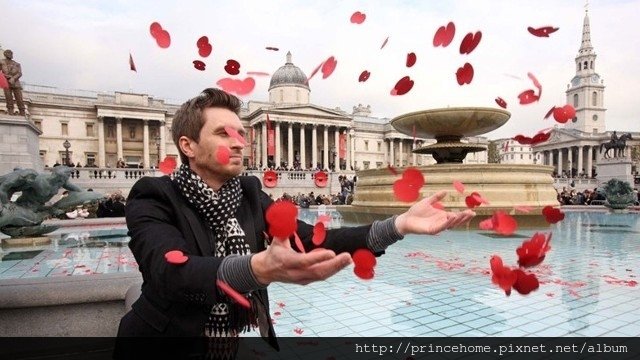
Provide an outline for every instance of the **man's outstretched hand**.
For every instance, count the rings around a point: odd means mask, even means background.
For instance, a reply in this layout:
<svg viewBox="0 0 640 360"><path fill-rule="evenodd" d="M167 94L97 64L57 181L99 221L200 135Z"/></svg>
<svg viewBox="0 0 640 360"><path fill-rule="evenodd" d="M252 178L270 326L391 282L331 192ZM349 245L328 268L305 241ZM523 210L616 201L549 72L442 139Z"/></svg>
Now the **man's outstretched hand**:
<svg viewBox="0 0 640 360"><path fill-rule="evenodd" d="M453 228L470 220L476 214L472 211L467 209L461 212L450 212L433 207L433 204L443 199L446 195L446 191L441 191L428 198L425 198L411 206L408 210L397 217L395 223L398 232L403 235L410 234L428 234L433 235L447 229Z"/></svg>
<svg viewBox="0 0 640 360"><path fill-rule="evenodd" d="M316 281L325 280L338 272L347 266L352 263L350 254L345 252L337 255L331 250L320 248L308 253L299 253L293 250L289 240L274 238L270 246L264 251L257 253L251 259L251 266L257 280L262 284L267 285L273 282L293 283L303 285Z"/></svg>

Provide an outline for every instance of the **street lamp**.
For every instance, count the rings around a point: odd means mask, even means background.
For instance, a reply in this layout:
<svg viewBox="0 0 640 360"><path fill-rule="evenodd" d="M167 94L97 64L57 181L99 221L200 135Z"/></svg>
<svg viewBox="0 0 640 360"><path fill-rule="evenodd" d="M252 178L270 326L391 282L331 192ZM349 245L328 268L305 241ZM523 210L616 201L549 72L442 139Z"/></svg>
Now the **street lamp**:
<svg viewBox="0 0 640 360"><path fill-rule="evenodd" d="M63 144L63 146L65 149L65 165L68 166L69 166L69 159L70 161L69 154L69 149L71 146L70 142L67 140L65 140Z"/></svg>
<svg viewBox="0 0 640 360"><path fill-rule="evenodd" d="M160 157L160 151L161 139L159 135L158 134L155 138L155 141L157 149L157 162L156 166L158 169L161 160Z"/></svg>

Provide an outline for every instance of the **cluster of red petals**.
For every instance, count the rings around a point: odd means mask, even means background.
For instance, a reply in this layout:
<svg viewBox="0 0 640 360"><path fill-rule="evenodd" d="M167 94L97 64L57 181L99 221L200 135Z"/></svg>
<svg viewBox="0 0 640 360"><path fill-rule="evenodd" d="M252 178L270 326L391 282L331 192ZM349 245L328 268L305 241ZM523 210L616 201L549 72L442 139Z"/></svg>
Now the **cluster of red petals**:
<svg viewBox="0 0 640 360"><path fill-rule="evenodd" d="M399 201L408 202L416 201L420 195L420 190L425 183L423 173L415 168L410 167L405 170L402 175L402 178L395 181L393 187L394 195Z"/></svg>
<svg viewBox="0 0 640 360"><path fill-rule="evenodd" d="M358 249L352 254L352 258L354 265L354 273L360 278L366 280L372 279L375 273L374 268L377 263L375 256L369 249Z"/></svg>
<svg viewBox="0 0 640 360"><path fill-rule="evenodd" d="M265 218L267 222L270 236L287 239L297 230L297 221L298 209L291 201L276 201L269 206L266 211Z"/></svg>
<svg viewBox="0 0 640 360"><path fill-rule="evenodd" d="M161 172L167 175L171 174L175 169L177 165L175 158L171 157L165 157L165 159L164 160L160 162L158 167Z"/></svg>
<svg viewBox="0 0 640 360"><path fill-rule="evenodd" d="M520 269L513 269L504 265L502 260L499 256L495 255L490 258L490 263L492 275L492 283L497 284L504 292L508 297L511 293L512 288L521 294L525 295L539 288L539 282L535 274L526 273Z"/></svg>
<svg viewBox="0 0 640 360"><path fill-rule="evenodd" d="M156 41L157 45L162 48L169 48L171 41L170 33L165 30L162 27L158 22L153 22L150 26L150 32L152 36Z"/></svg>
<svg viewBox="0 0 640 360"><path fill-rule="evenodd" d="M465 202L467 207L471 209L472 209L481 205L482 204L489 204L489 202L485 199L477 192L472 192L470 195L465 198Z"/></svg>
<svg viewBox="0 0 640 360"><path fill-rule="evenodd" d="M518 256L518 265L525 268L538 265L543 261L547 253L551 248L549 244L552 234L535 233L531 239L524 241L520 247L515 250Z"/></svg>

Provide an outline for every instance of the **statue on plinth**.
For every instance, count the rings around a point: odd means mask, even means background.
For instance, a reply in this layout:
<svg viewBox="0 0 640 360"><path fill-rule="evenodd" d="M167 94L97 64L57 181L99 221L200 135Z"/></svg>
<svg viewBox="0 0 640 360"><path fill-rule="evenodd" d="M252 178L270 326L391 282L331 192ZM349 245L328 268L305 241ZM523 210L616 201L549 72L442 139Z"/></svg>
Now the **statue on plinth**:
<svg viewBox="0 0 640 360"><path fill-rule="evenodd" d="M72 184L69 180L72 169L65 166L58 166L49 172L39 173L32 169L23 169L17 168L12 172L0 177L0 232L15 238L31 236L39 236L55 230L60 226L52 225L41 225L45 219L65 213L70 208L99 200L104 196L96 192L86 191ZM67 195L53 204L47 204L58 192L61 188L67 190ZM17 191L22 193L14 202L10 199Z"/></svg>
<svg viewBox="0 0 640 360"><path fill-rule="evenodd" d="M626 148L626 140L633 140L631 133L626 133L618 137L616 131L614 131L609 142L603 143L600 146L600 153L602 153L603 148L606 150L603 156L606 159L611 157L609 154L609 150L614 149L613 158L619 158L624 157L624 151Z"/></svg>
<svg viewBox="0 0 640 360"><path fill-rule="evenodd" d="M10 50L5 50L4 53L5 60L0 61L0 69L9 86L8 88L3 88L6 101L7 110L9 115L14 115L14 102L17 103L20 116L25 116L25 107L22 95L22 86L19 80L22 75L21 66L19 63L13 60L13 52Z"/></svg>

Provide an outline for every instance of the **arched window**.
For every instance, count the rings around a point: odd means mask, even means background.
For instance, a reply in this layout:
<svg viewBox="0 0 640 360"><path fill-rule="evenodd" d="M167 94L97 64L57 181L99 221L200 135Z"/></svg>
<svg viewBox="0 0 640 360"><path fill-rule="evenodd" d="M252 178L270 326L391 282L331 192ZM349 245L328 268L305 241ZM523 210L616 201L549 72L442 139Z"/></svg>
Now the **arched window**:
<svg viewBox="0 0 640 360"><path fill-rule="evenodd" d="M593 106L597 106L597 94L598 96L597 92L594 91L592 94L592 104Z"/></svg>
<svg viewBox="0 0 640 360"><path fill-rule="evenodd" d="M573 104L574 108L577 108L579 103L579 96L578 94L574 94L573 100Z"/></svg>
<svg viewBox="0 0 640 360"><path fill-rule="evenodd" d="M593 69L594 68L593 61L591 61L590 64L590 69Z"/></svg>
<svg viewBox="0 0 640 360"><path fill-rule="evenodd" d="M581 69L581 63L578 63L577 65L578 69L576 70L580 71Z"/></svg>
<svg viewBox="0 0 640 360"><path fill-rule="evenodd" d="M583 65L583 69L586 69L584 70L588 69L588 61L584 61Z"/></svg>

